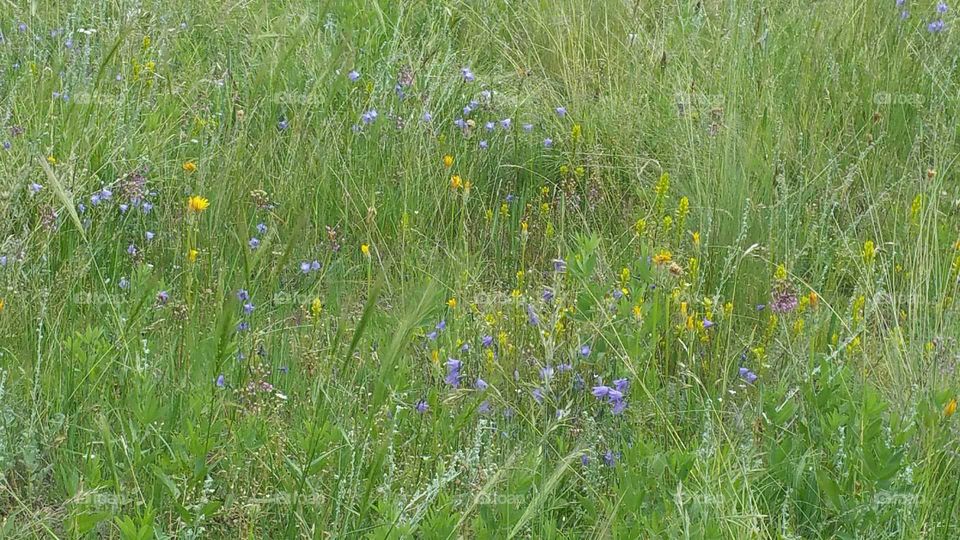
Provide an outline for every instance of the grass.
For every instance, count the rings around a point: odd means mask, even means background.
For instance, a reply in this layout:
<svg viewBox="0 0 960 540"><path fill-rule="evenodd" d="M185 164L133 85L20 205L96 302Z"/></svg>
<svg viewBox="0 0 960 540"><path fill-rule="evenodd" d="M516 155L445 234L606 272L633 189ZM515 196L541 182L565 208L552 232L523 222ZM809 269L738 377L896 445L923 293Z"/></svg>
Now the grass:
<svg viewBox="0 0 960 540"><path fill-rule="evenodd" d="M935 2L750 2L521 0L158 2L11 5L0 23L0 179L0 536L14 538L594 538L953 538L958 536L957 291L960 268L960 198L954 174L958 143L958 43L953 9L938 15ZM188 208L191 196L208 198L209 208ZM927 29L940 16L944 31Z"/></svg>

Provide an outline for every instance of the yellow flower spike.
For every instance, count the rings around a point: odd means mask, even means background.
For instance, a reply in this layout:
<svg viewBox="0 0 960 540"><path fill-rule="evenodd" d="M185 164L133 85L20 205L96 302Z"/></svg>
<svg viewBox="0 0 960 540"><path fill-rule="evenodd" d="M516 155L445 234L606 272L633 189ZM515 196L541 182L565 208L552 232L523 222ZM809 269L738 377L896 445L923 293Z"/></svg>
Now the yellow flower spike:
<svg viewBox="0 0 960 540"><path fill-rule="evenodd" d="M370 247L368 244L364 243L365 244L361 244L360 248L362 255L366 257L370 257Z"/></svg>
<svg viewBox="0 0 960 540"><path fill-rule="evenodd" d="M525 220L521 222L521 229L523 234L528 234L528 222Z"/></svg>
<svg viewBox="0 0 960 540"><path fill-rule="evenodd" d="M686 322L686 330L691 331L694 329L694 322L693 317L692 315L687 317Z"/></svg>
<svg viewBox="0 0 960 540"><path fill-rule="evenodd" d="M641 319L642 315L642 308L640 304L635 304L633 307L632 311L634 318L638 320Z"/></svg>
<svg viewBox="0 0 960 540"><path fill-rule="evenodd" d="M673 219L672 217L668 215L669 216L664 216L662 223L663 229L667 232L669 232L672 228L673 223Z"/></svg>
<svg viewBox="0 0 960 540"><path fill-rule="evenodd" d="M581 177L585 174L585 170L583 166L577 166L574 172L577 177Z"/></svg>
<svg viewBox="0 0 960 540"><path fill-rule="evenodd" d="M645 234L647 225L646 220L640 217L636 222L634 227L636 232L638 236L642 236Z"/></svg>
<svg viewBox="0 0 960 540"><path fill-rule="evenodd" d="M437 366L439 365L439 351L434 349L431 353L431 360L434 365Z"/></svg>
<svg viewBox="0 0 960 540"><path fill-rule="evenodd" d="M944 417L948 418L954 414L957 409L958 403L956 398L951 398L944 407L943 411Z"/></svg>
<svg viewBox="0 0 960 540"><path fill-rule="evenodd" d="M548 221L546 226L545 229L545 235L548 239L553 237L555 232L554 227L552 221Z"/></svg>
<svg viewBox="0 0 960 540"><path fill-rule="evenodd" d="M786 280L787 274L786 268L784 264L779 264L776 269L775 274L775 279L782 281Z"/></svg>
<svg viewBox="0 0 960 540"><path fill-rule="evenodd" d="M191 160L183 163L182 167L184 171L188 173L192 173L196 171L197 170L197 166L195 162Z"/></svg>
<svg viewBox="0 0 960 540"><path fill-rule="evenodd" d="M500 212L501 216L506 217L510 216L509 215L509 207L507 203L502 203L500 207Z"/></svg>
<svg viewBox="0 0 960 540"><path fill-rule="evenodd" d="M818 306L820 298L816 292L812 291L808 295L808 301L811 309L815 309Z"/></svg>
<svg viewBox="0 0 960 540"><path fill-rule="evenodd" d="M581 124L577 123L572 126L571 131L571 136L574 141L576 141L581 137L582 133Z"/></svg>
<svg viewBox="0 0 960 540"><path fill-rule="evenodd" d="M696 231L692 233L692 241L695 247L699 247L700 245L701 239L700 232Z"/></svg>
<svg viewBox="0 0 960 540"><path fill-rule="evenodd" d="M209 206L209 200L203 197L194 195L188 199L188 209L193 212L198 213L205 211Z"/></svg>
<svg viewBox="0 0 960 540"><path fill-rule="evenodd" d="M457 306L457 301L455 297L452 297L448 299L446 303L449 308L454 310Z"/></svg>
<svg viewBox="0 0 960 540"><path fill-rule="evenodd" d="M621 283L625 284L629 282L630 276L631 274L629 268L625 267L623 267L620 273L620 277Z"/></svg>
<svg viewBox="0 0 960 540"><path fill-rule="evenodd" d="M472 187L472 181L468 180L465 180L464 183L463 188L465 193L469 193Z"/></svg>
<svg viewBox="0 0 960 540"><path fill-rule="evenodd" d="M688 303L684 301L680 303L680 311L682 316L687 317L688 313Z"/></svg>
<svg viewBox="0 0 960 540"><path fill-rule="evenodd" d="M447 154L443 156L442 161L443 164L445 168L451 168L454 162L454 159L452 155Z"/></svg>
<svg viewBox="0 0 960 540"><path fill-rule="evenodd" d="M489 222L490 221L492 221L494 215L493 210L489 209L485 209L485 220Z"/></svg>
<svg viewBox="0 0 960 540"><path fill-rule="evenodd" d="M192 248L187 252L187 257L188 261L192 263L196 262L199 252L197 249Z"/></svg>
<svg viewBox="0 0 960 540"><path fill-rule="evenodd" d="M566 165L561 165L559 169L561 176L566 176L569 172L569 167Z"/></svg>
<svg viewBox="0 0 960 540"><path fill-rule="evenodd" d="M724 312L725 316L729 316L732 314L733 308L734 307L732 302L727 302L724 306Z"/></svg>
<svg viewBox="0 0 960 540"><path fill-rule="evenodd" d="M874 261L876 252L875 243L871 240L865 240L862 251L862 256L865 263L869 265Z"/></svg>
<svg viewBox="0 0 960 540"><path fill-rule="evenodd" d="M311 303L310 310L314 317L318 317L321 315L323 307L320 298L315 298Z"/></svg>
<svg viewBox="0 0 960 540"><path fill-rule="evenodd" d="M5 300L2 298L0 298L0 312L3 312L5 305Z"/></svg>
<svg viewBox="0 0 960 540"><path fill-rule="evenodd" d="M146 49L150 47L151 43L151 38L148 36L144 36L142 41L142 45L143 49Z"/></svg>

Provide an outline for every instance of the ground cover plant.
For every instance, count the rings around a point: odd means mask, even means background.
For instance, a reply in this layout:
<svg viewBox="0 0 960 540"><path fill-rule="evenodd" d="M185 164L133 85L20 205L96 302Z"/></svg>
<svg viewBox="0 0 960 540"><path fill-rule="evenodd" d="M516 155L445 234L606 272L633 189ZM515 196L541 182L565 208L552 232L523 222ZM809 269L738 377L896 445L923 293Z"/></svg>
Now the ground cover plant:
<svg viewBox="0 0 960 540"><path fill-rule="evenodd" d="M927 1L539 0L89 1L5 3L0 21L0 538L958 538L958 278L960 274L960 196L955 175L958 150L958 38L954 5Z"/></svg>

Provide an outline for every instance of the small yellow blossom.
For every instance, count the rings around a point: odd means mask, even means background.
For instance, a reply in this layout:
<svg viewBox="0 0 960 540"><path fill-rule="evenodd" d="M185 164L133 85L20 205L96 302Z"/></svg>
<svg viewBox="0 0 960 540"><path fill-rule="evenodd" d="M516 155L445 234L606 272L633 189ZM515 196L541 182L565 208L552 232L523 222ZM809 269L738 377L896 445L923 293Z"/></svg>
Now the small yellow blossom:
<svg viewBox="0 0 960 540"><path fill-rule="evenodd" d="M863 246L862 255L865 263L870 264L874 261L876 250L874 242L871 240L866 240Z"/></svg>
<svg viewBox="0 0 960 540"><path fill-rule="evenodd" d="M2 298L0 298L0 311L1 313L4 309L5 305L5 300Z"/></svg>
<svg viewBox="0 0 960 540"><path fill-rule="evenodd" d="M320 298L315 298L311 304L310 310L314 317L319 317L322 312L323 307Z"/></svg>
<svg viewBox="0 0 960 540"><path fill-rule="evenodd" d="M447 154L443 156L442 160L444 167L448 168L452 167L453 163L454 163L454 159L452 155Z"/></svg>
<svg viewBox="0 0 960 540"><path fill-rule="evenodd" d="M369 257L370 255L370 247L368 244L364 243L365 244L361 244L360 248L361 252L364 256Z"/></svg>
<svg viewBox="0 0 960 540"><path fill-rule="evenodd" d="M196 249L192 248L188 251L187 256L187 258L189 262L194 263L196 260L199 253L200 252Z"/></svg>
<svg viewBox="0 0 960 540"><path fill-rule="evenodd" d="M576 141L580 138L582 134L582 130L581 125L579 123L572 125L571 132L572 140Z"/></svg>
<svg viewBox="0 0 960 540"><path fill-rule="evenodd" d="M653 256L653 260L654 264L659 265L664 265L670 263L672 260L672 255L670 251L662 250Z"/></svg>
<svg viewBox="0 0 960 540"><path fill-rule="evenodd" d="M182 167L184 171L188 173L192 173L196 171L197 170L197 166L195 162L191 160L183 163Z"/></svg>
<svg viewBox="0 0 960 540"><path fill-rule="evenodd" d="M51 165L55 165L57 164L57 160L55 156L51 155L49 155L46 159L49 164Z"/></svg>
<svg viewBox="0 0 960 540"><path fill-rule="evenodd" d="M456 308L457 304L457 301L455 297L452 297L448 299L446 303L449 308L452 309Z"/></svg>
<svg viewBox="0 0 960 540"><path fill-rule="evenodd" d="M198 213L202 212L209 207L209 200L203 197L195 195L189 198L188 203L188 208L192 211Z"/></svg>
<svg viewBox="0 0 960 540"><path fill-rule="evenodd" d="M450 183L451 189L456 190L460 188L463 184L462 178L458 175L452 175L450 179Z"/></svg>
<svg viewBox="0 0 960 540"><path fill-rule="evenodd" d="M955 413L957 409L958 403L956 398L951 398L945 406L943 410L944 416L949 418L951 416Z"/></svg>
<svg viewBox="0 0 960 540"><path fill-rule="evenodd" d="M701 240L700 231L696 231L692 233L692 241L694 245L695 246L699 247Z"/></svg>

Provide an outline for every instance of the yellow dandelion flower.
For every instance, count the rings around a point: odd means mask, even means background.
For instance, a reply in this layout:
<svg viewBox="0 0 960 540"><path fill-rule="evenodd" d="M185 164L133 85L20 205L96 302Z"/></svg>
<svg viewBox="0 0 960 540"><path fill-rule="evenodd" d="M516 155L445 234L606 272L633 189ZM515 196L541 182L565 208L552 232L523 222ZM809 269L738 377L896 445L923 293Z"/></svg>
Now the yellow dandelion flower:
<svg viewBox="0 0 960 540"><path fill-rule="evenodd" d="M662 250L653 257L653 262L657 265L664 265L672 262L672 255L670 251L666 250Z"/></svg>
<svg viewBox="0 0 960 540"><path fill-rule="evenodd" d="M194 263L196 260L199 253L200 252L196 249L190 249L187 254L187 258L189 262Z"/></svg>
<svg viewBox="0 0 960 540"><path fill-rule="evenodd" d="M370 247L368 244L364 243L365 244L361 244L360 248L361 252L364 256L369 257L370 255Z"/></svg>
<svg viewBox="0 0 960 540"><path fill-rule="evenodd" d="M442 160L444 167L448 168L452 167L453 163L454 163L454 159L452 155L447 154L443 156Z"/></svg>
<svg viewBox="0 0 960 540"><path fill-rule="evenodd" d="M452 297L448 299L446 303L449 308L452 309L456 308L457 304L457 301L455 297Z"/></svg>
<svg viewBox="0 0 960 540"><path fill-rule="evenodd" d="M188 173L192 173L196 171L197 170L197 166L195 162L191 160L183 163L182 167L184 171Z"/></svg>
<svg viewBox="0 0 960 540"><path fill-rule="evenodd" d="M202 212L209 207L209 200L203 197L195 195L189 198L188 203L188 208L192 211L198 213Z"/></svg>
<svg viewBox="0 0 960 540"><path fill-rule="evenodd" d="M462 178L458 175L452 175L450 179L450 183L451 189L456 190L460 188L463 184Z"/></svg>

